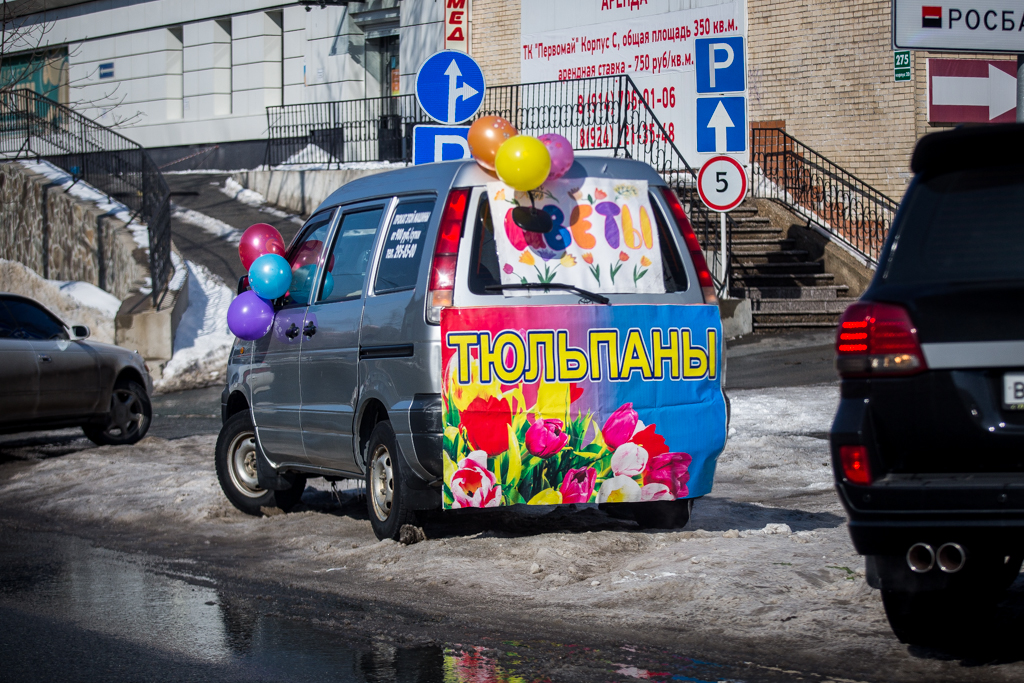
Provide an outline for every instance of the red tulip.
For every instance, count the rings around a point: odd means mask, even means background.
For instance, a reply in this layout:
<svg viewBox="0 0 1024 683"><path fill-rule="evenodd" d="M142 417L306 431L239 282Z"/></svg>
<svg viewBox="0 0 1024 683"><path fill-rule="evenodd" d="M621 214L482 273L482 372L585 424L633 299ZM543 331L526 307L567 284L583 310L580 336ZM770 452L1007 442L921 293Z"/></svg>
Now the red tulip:
<svg viewBox="0 0 1024 683"><path fill-rule="evenodd" d="M689 479L688 468L692 461L691 455L684 453L664 453L649 459L644 478L645 484L657 483L664 484L672 493L675 498L688 496L687 484Z"/></svg>
<svg viewBox="0 0 1024 683"><path fill-rule="evenodd" d="M528 451L537 457L545 458L560 452L565 446L570 436L563 432L563 422L558 419L538 419L528 429L525 436L525 443Z"/></svg>
<svg viewBox="0 0 1024 683"><path fill-rule="evenodd" d="M560 488L563 503L585 503L589 501L595 486L597 472L593 467L576 469L569 469Z"/></svg>
<svg viewBox="0 0 1024 683"><path fill-rule="evenodd" d="M651 457L667 453L669 449L663 437L655 433L656 425L651 424L635 434L629 440L644 448Z"/></svg>
<svg viewBox="0 0 1024 683"><path fill-rule="evenodd" d="M512 410L507 398L498 399L492 396L485 399L480 397L473 399L461 414L461 424L465 428L467 437L476 450L484 450L490 457L506 451L509 447L508 427L512 422Z"/></svg>

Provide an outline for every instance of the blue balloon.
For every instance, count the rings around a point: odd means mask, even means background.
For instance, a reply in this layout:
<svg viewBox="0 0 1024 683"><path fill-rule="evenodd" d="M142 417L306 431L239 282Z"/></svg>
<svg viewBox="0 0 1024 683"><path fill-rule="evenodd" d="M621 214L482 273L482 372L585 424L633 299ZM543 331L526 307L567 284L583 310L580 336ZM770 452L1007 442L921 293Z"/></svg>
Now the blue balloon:
<svg viewBox="0 0 1024 683"><path fill-rule="evenodd" d="M324 300L330 297L334 287L334 280L333 276L329 270L325 274L323 289L321 296L321 300Z"/></svg>
<svg viewBox="0 0 1024 683"><path fill-rule="evenodd" d="M249 269L249 280L251 289L260 297L266 300L274 300L284 295L289 289L292 279L291 269L286 259L279 254L269 253L261 256L254 260Z"/></svg>

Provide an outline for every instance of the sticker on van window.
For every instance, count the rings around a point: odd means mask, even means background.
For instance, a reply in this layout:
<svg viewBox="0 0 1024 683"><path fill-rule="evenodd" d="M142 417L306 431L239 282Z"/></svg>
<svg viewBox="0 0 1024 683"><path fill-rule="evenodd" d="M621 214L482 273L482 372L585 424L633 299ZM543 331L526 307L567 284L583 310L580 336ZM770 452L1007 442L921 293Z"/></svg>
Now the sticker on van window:
<svg viewBox="0 0 1024 683"><path fill-rule="evenodd" d="M710 305L656 305L578 306L449 308L442 309L443 505L445 509L510 505L657 501L702 496L711 490L716 461L726 442L726 411L721 386L722 356L721 326L718 308ZM550 328L540 321L556 321Z"/></svg>
<svg viewBox="0 0 1024 683"><path fill-rule="evenodd" d="M392 220L384 243L377 276L375 290L376 294L413 288L416 282L430 218L434 204L433 200L401 202Z"/></svg>
<svg viewBox="0 0 1024 683"><path fill-rule="evenodd" d="M536 283L563 283L600 293L665 293L660 245L646 181L596 178L552 180L530 194L516 191L500 181L487 184L488 197L495 226L495 239L503 284ZM552 218L553 228L549 233L526 232L514 220L514 208L531 206L544 211ZM506 290L506 295L513 296L525 293Z"/></svg>

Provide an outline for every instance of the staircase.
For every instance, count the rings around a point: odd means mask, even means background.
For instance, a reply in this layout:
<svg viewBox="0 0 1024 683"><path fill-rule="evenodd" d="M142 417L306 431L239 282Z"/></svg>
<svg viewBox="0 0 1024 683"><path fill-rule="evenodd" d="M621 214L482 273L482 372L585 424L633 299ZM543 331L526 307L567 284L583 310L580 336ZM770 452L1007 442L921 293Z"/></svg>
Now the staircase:
<svg viewBox="0 0 1024 683"><path fill-rule="evenodd" d="M768 218L760 215L756 203L749 198L729 215L735 222L731 237L730 272L730 293L733 297L750 299L754 331L765 331L792 328L827 328L836 326L840 315L853 300L847 296L848 286L835 284L833 274L825 272L822 261L812 260L808 252L797 248L794 240L787 237L785 230L772 226Z"/></svg>

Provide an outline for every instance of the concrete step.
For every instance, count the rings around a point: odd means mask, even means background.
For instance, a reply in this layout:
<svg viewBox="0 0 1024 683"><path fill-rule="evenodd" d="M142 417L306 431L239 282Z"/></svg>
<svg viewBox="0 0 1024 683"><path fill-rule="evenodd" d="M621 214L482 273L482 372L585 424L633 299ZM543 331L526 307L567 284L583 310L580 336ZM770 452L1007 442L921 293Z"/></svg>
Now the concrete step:
<svg viewBox="0 0 1024 683"><path fill-rule="evenodd" d="M823 321L778 322L762 322L755 319L753 323L754 330L767 331L782 329L819 328L829 328L833 329L837 326L837 322Z"/></svg>
<svg viewBox="0 0 1024 683"><path fill-rule="evenodd" d="M854 303L852 299L771 298L751 300L752 313L756 315L764 313L796 313L816 315L821 314L842 314L848 306Z"/></svg>
<svg viewBox="0 0 1024 683"><path fill-rule="evenodd" d="M777 326L796 326L812 324L819 324L837 326L841 312L823 311L803 311L799 312L789 311L765 311L752 313L753 321L756 325L766 326L770 325Z"/></svg>
<svg viewBox="0 0 1024 683"><path fill-rule="evenodd" d="M772 241L786 239L785 234L782 230L774 228L769 225L764 225L744 226L742 225L731 229L730 234L732 240L755 241L753 240Z"/></svg>
<svg viewBox="0 0 1024 683"><path fill-rule="evenodd" d="M830 273L805 273L801 274L785 273L751 273L732 272L730 276L730 282L735 284L737 288L755 287L759 288L772 287L794 287L813 286L817 287L833 285L834 275Z"/></svg>
<svg viewBox="0 0 1024 683"><path fill-rule="evenodd" d="M763 217L758 215L735 215L735 211L731 216L738 227L748 227L756 225L770 225L770 221L767 217Z"/></svg>
<svg viewBox="0 0 1024 683"><path fill-rule="evenodd" d="M736 260L744 264L759 264L774 263L803 264L807 263L808 252L804 250L752 249L733 249L733 255Z"/></svg>
<svg viewBox="0 0 1024 683"><path fill-rule="evenodd" d="M797 274L824 273L824 262L816 261L794 262L785 263L765 262L760 263L746 260L736 260L731 263L734 274L756 273L763 274Z"/></svg>
<svg viewBox="0 0 1024 683"><path fill-rule="evenodd" d="M795 240L789 239L766 240L742 238L743 239L732 239L731 244L734 253L780 251L791 250L795 245Z"/></svg>
<svg viewBox="0 0 1024 683"><path fill-rule="evenodd" d="M761 287L731 287L731 295L737 298L760 299L794 299L817 300L833 300L844 297L849 288L845 285L831 285L827 286Z"/></svg>

